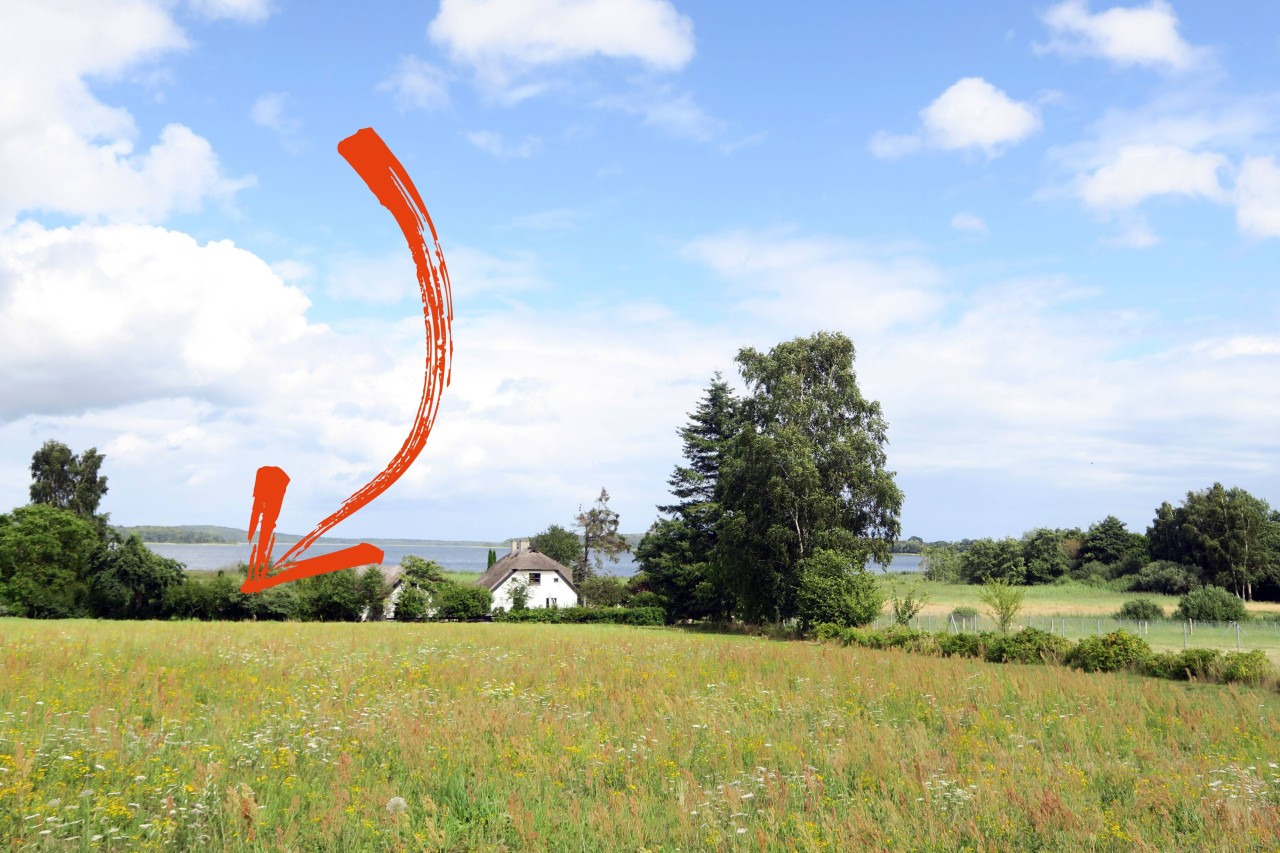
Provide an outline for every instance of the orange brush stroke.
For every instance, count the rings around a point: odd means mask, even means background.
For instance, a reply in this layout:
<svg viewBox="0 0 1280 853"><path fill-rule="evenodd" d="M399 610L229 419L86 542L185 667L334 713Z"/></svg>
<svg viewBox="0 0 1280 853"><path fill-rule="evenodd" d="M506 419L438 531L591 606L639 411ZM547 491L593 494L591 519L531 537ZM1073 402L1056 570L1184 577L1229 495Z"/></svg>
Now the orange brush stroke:
<svg viewBox="0 0 1280 853"><path fill-rule="evenodd" d="M250 542L257 531L260 535L251 553L248 576L241 591L256 592L284 582L370 563L381 563L384 552L367 543L303 560L293 560L336 524L357 512L390 487L412 464L425 445L437 413L443 389L450 383L453 346L451 289L447 268L434 225L417 189L408 174L375 131L367 127L338 143L338 150L400 226L414 260L422 300L426 338L426 361L423 390L415 421L403 445L387 466L284 554L271 576L274 530L289 479L282 469L267 465L257 470L249 533Z"/></svg>

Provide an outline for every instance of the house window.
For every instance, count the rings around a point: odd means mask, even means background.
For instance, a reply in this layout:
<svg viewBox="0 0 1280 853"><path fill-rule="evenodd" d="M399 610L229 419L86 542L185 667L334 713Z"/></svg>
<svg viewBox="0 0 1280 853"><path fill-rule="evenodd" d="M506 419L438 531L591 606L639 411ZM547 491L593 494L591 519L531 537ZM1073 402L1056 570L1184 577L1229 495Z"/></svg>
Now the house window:
<svg viewBox="0 0 1280 853"><path fill-rule="evenodd" d="M558 583L560 579L558 576L554 576L552 580L554 581L552 582Z"/></svg>
<svg viewBox="0 0 1280 853"><path fill-rule="evenodd" d="M537 572L530 572L529 577L529 585L533 586L536 585L540 585L541 573Z"/></svg>

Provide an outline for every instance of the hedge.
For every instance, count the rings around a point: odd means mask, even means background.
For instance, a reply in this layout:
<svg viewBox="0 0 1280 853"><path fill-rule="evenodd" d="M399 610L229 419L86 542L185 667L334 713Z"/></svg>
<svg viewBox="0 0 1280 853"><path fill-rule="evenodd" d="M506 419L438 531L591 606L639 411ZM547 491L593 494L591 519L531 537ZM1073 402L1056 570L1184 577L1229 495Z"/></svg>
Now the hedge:
<svg viewBox="0 0 1280 853"><path fill-rule="evenodd" d="M652 626L660 626L665 624L665 611L661 607L603 608L566 607L564 608L533 608L496 614L493 621L502 622L552 623L558 624L571 623L601 623Z"/></svg>

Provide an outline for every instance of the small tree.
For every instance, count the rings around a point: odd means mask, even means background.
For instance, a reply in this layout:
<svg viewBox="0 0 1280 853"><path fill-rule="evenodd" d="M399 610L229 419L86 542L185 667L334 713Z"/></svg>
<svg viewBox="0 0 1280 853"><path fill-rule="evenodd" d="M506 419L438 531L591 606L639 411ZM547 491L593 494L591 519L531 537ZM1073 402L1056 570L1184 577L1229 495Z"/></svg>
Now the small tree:
<svg viewBox="0 0 1280 853"><path fill-rule="evenodd" d="M385 586L385 577L379 566L369 566L359 578L358 589L363 604L367 609L367 621L380 621L383 617L385 600L387 593Z"/></svg>
<svg viewBox="0 0 1280 853"><path fill-rule="evenodd" d="M958 583L962 581L961 562L961 554L949 545L925 545L922 550L922 557L923 575L927 580L945 583Z"/></svg>
<svg viewBox="0 0 1280 853"><path fill-rule="evenodd" d="M461 584L453 582L448 582L437 587L434 597L436 608L435 618L470 619L488 614L492 607L492 593L482 586Z"/></svg>
<svg viewBox="0 0 1280 853"><path fill-rule="evenodd" d="M899 596L896 584L890 601L895 623L901 625L909 625L911 620L915 618L929 601L928 595L919 591L919 584L914 584L906 591L905 595Z"/></svg>
<svg viewBox="0 0 1280 853"><path fill-rule="evenodd" d="M827 549L818 549L812 556L801 562L802 575L796 595L798 615L804 628L824 622L845 626L860 626L871 624L880 613L884 603L884 595L875 577L867 570L863 561L853 560L838 552Z"/></svg>
<svg viewBox="0 0 1280 853"><path fill-rule="evenodd" d="M1001 632L1007 632L1023 606L1025 588L1012 585L1002 580L988 579L979 593L979 600L990 608L992 617L996 620Z"/></svg>
<svg viewBox="0 0 1280 853"><path fill-rule="evenodd" d="M487 562L486 569L490 568L496 563L497 559L496 550L494 549L489 549L487 556Z"/></svg>
<svg viewBox="0 0 1280 853"><path fill-rule="evenodd" d="M623 579L615 576L594 575L585 579L578 587L584 606L611 607L621 604L628 595L627 584Z"/></svg>
<svg viewBox="0 0 1280 853"><path fill-rule="evenodd" d="M407 555L400 560L406 581L415 584L425 590L447 581L444 573L443 567L434 561L424 559L415 555Z"/></svg>
<svg viewBox="0 0 1280 853"><path fill-rule="evenodd" d="M396 621L419 621L425 618L427 607L427 597L414 583L406 583L396 601L393 615Z"/></svg>
<svg viewBox="0 0 1280 853"><path fill-rule="evenodd" d="M527 609L530 596L530 591L528 585L522 580L516 580L511 584L509 592L509 598L512 611L522 611Z"/></svg>
<svg viewBox="0 0 1280 853"><path fill-rule="evenodd" d="M602 488L595 505L587 510L580 510L574 525L582 531L582 548L580 558L573 567L573 582L577 585L603 568L603 558L607 557L612 562L618 562L618 554L630 552L630 546L619 532L619 514L608 507L610 497L606 489Z"/></svg>
<svg viewBox="0 0 1280 853"><path fill-rule="evenodd" d="M1145 598L1138 598L1125 601L1117 614L1117 618L1121 620L1146 621L1164 619L1165 615L1162 607L1153 599Z"/></svg>
<svg viewBox="0 0 1280 853"><path fill-rule="evenodd" d="M1181 597L1179 606L1175 614L1176 618L1183 620L1233 622L1243 621L1248 617L1242 600L1225 589L1214 586L1206 586L1194 590Z"/></svg>

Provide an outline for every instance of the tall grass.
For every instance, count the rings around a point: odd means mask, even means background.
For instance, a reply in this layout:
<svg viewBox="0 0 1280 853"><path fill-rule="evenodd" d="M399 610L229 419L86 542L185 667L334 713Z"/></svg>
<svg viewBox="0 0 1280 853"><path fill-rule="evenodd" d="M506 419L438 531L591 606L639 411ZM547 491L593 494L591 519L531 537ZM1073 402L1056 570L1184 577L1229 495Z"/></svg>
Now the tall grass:
<svg viewBox="0 0 1280 853"><path fill-rule="evenodd" d="M0 619L0 836L14 849L533 850L1253 850L1274 849L1280 828L1280 697L1269 691L1186 684L799 643L608 626L31 622Z"/></svg>

